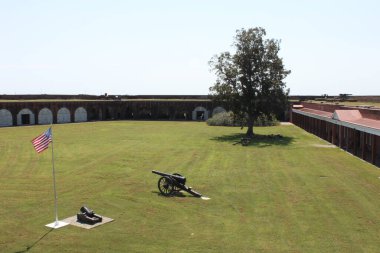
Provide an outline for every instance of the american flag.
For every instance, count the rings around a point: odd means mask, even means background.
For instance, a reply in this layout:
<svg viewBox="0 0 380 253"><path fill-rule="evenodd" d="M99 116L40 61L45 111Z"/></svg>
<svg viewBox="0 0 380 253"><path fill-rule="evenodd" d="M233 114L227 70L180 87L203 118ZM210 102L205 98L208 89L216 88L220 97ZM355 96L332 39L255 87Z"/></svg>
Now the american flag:
<svg viewBox="0 0 380 253"><path fill-rule="evenodd" d="M46 149L48 148L50 142L52 142L52 132L50 127L49 129L31 141L35 149L38 153L40 153Z"/></svg>

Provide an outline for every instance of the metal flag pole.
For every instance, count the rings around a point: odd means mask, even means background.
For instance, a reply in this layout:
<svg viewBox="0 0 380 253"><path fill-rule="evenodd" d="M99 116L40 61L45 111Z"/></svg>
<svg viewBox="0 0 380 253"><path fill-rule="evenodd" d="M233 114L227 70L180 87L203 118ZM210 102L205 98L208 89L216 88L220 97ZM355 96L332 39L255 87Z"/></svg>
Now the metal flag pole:
<svg viewBox="0 0 380 253"><path fill-rule="evenodd" d="M68 225L68 223L61 221L58 220L58 209L57 202L56 183L55 171L54 158L54 143L53 138L52 125L51 125L50 129L50 133L52 152L52 166L53 180L54 196L55 214L55 222L45 225L48 227L55 228L59 228Z"/></svg>
<svg viewBox="0 0 380 253"><path fill-rule="evenodd" d="M53 139L52 128L50 128L51 134L52 153L52 165L53 181L54 195L55 213L55 225L58 225L58 214L57 201L56 184L55 172L54 159L54 143Z"/></svg>

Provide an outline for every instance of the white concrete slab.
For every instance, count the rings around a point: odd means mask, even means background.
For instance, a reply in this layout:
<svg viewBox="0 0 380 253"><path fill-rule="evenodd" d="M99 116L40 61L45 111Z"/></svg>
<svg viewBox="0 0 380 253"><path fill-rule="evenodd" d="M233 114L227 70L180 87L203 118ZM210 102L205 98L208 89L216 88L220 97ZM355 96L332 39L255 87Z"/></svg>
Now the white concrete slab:
<svg viewBox="0 0 380 253"><path fill-rule="evenodd" d="M67 225L69 225L69 223L62 221L56 221L52 223L50 223L44 226L49 227L55 229L57 229L63 227Z"/></svg>

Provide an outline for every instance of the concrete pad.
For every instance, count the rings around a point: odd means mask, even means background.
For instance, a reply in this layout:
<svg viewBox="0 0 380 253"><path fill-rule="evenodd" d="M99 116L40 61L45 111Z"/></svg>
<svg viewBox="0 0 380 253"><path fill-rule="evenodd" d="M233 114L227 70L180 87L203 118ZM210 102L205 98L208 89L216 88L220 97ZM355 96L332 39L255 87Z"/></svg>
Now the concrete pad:
<svg viewBox="0 0 380 253"><path fill-rule="evenodd" d="M69 225L71 225L87 229L92 229L92 228L100 226L113 221L114 219L102 216L102 222L97 223L93 225L88 224L77 221L77 217L76 215L67 218L61 221L71 224Z"/></svg>
<svg viewBox="0 0 380 253"><path fill-rule="evenodd" d="M50 223L44 226L49 227L55 229L57 229L63 227L67 225L69 225L69 223L62 221L57 221Z"/></svg>

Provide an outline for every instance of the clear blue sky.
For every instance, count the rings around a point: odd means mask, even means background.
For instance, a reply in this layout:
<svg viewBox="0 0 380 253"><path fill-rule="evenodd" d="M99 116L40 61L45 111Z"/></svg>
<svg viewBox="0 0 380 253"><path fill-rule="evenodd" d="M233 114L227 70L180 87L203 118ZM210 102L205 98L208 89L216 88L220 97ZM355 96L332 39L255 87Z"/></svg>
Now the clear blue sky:
<svg viewBox="0 0 380 253"><path fill-rule="evenodd" d="M141 0L137 1L119 0L0 0L0 94L105 94L208 94L208 89L216 79L207 62L217 53L233 50L231 46L236 29L260 26L266 29L268 38L281 39L281 55L287 68L293 72L285 80L293 95L352 93L356 95L380 95L380 2L373 0L352 1L348 0L283 1L279 0L236 0L232 1L214 0L165 0L155 1Z"/></svg>

